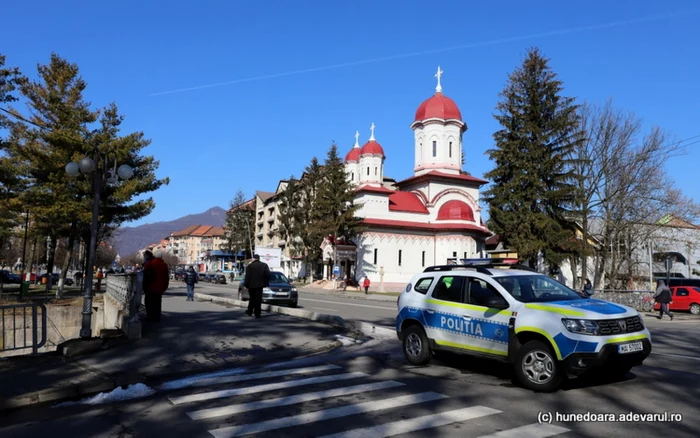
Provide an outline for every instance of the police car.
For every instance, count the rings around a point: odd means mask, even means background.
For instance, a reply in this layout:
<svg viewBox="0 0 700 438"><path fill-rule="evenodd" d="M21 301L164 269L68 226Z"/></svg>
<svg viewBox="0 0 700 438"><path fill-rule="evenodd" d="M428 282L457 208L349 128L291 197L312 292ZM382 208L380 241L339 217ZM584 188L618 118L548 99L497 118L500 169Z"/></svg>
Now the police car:
<svg viewBox="0 0 700 438"><path fill-rule="evenodd" d="M624 375L633 367L641 364L651 352L651 337L640 314L632 308L597 299L586 298L551 278L520 265L497 259L465 259L461 265L434 266L413 277L398 299L397 334L408 362L415 365L426 365L436 352L447 351L496 359L513 365L517 380L525 387L540 392L556 391L563 379L602 369L607 374Z"/></svg>

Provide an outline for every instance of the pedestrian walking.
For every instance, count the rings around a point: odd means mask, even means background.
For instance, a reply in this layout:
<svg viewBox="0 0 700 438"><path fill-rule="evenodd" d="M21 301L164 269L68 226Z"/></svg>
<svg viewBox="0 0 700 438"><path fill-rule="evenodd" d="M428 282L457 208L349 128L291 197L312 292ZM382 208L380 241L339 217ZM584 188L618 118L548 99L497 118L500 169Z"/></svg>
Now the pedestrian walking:
<svg viewBox="0 0 700 438"><path fill-rule="evenodd" d="M144 252L143 277L143 290L145 298L145 304L147 316L147 321L154 322L159 322L162 310L162 299L163 295L168 288L170 279L168 266L162 259L162 253L157 250L155 258L152 252L148 250Z"/></svg>
<svg viewBox="0 0 700 438"><path fill-rule="evenodd" d="M184 276L184 280L186 284L187 288L187 301L194 301L194 286L198 281L198 274L194 270L192 266L190 266Z"/></svg>
<svg viewBox="0 0 700 438"><path fill-rule="evenodd" d="M664 280L657 280L657 289L653 297L656 302L660 303L660 310L659 319L663 319L663 315L666 314L673 320L673 314L669 310L669 305L672 301L671 291L665 284Z"/></svg>
<svg viewBox="0 0 700 438"><path fill-rule="evenodd" d="M364 277L363 283L363 287L365 291L365 294L368 294L368 290L371 284L371 283L366 274Z"/></svg>
<svg viewBox="0 0 700 438"><path fill-rule="evenodd" d="M254 260L248 266L245 273L244 286L249 291L249 304L246 313L249 317L255 314L256 319L261 317L261 309L263 288L268 287L270 278L270 271L268 265L260 260L260 256L256 254L253 256Z"/></svg>

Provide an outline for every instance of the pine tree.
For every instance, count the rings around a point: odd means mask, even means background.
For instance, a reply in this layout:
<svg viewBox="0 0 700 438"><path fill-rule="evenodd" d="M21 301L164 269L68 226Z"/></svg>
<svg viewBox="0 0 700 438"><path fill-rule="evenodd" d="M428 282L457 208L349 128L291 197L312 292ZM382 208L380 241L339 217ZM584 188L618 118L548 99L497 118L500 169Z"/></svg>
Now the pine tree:
<svg viewBox="0 0 700 438"><path fill-rule="evenodd" d="M253 207L245 204L246 200L244 192L239 189L230 203L230 207L224 228L225 232L226 243L228 251L232 251L237 254L240 250L246 250L252 256L253 249L252 244L254 237L254 231L255 211Z"/></svg>
<svg viewBox="0 0 700 438"><path fill-rule="evenodd" d="M362 220L355 215L360 206L354 203L354 192L346 174L344 162L338 154L338 146L333 142L327 153L323 170L323 184L319 187L318 208L321 220L321 228L324 233L324 237L328 236L333 238L334 242L339 239L349 242L358 234Z"/></svg>
<svg viewBox="0 0 700 438"><path fill-rule="evenodd" d="M307 275L312 276L316 269L317 263L321 258L321 252L320 245L324 237L324 231L322 227L323 212L319 208L319 197L321 186L323 185L324 169L314 156L306 168L297 188L300 202L293 215L298 225L295 229L296 236L292 242L298 254L303 254Z"/></svg>
<svg viewBox="0 0 700 438"><path fill-rule="evenodd" d="M534 267L540 253L551 267L558 265L568 252L572 236L571 208L575 194L574 177L569 159L571 151L581 139L576 106L573 98L561 96L562 84L538 49L530 49L521 67L510 74L509 81L500 95L503 100L496 106L499 113L494 116L503 128L494 134L495 147L487 152L495 163L495 168L484 176L494 183L484 196L489 205L489 227L511 248Z"/></svg>

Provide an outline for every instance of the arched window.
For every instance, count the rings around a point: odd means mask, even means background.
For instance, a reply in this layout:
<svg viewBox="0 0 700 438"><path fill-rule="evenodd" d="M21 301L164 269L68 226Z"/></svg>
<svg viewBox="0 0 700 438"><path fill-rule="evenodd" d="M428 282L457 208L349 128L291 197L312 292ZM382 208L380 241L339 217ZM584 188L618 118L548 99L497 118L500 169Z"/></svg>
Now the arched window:
<svg viewBox="0 0 700 438"><path fill-rule="evenodd" d="M453 157L452 156L452 142L449 142L449 158Z"/></svg>
<svg viewBox="0 0 700 438"><path fill-rule="evenodd" d="M369 177L370 173L370 167L367 167L367 174Z"/></svg>
<svg viewBox="0 0 700 438"><path fill-rule="evenodd" d="M378 175L378 169L379 168L375 167L375 176Z"/></svg>
<svg viewBox="0 0 700 438"><path fill-rule="evenodd" d="M434 141L432 143L432 156L435 157L436 157L437 153L437 143L438 142Z"/></svg>
<svg viewBox="0 0 700 438"><path fill-rule="evenodd" d="M351 180L354 181L355 180L354 176L354 172L352 172L351 175Z"/></svg>

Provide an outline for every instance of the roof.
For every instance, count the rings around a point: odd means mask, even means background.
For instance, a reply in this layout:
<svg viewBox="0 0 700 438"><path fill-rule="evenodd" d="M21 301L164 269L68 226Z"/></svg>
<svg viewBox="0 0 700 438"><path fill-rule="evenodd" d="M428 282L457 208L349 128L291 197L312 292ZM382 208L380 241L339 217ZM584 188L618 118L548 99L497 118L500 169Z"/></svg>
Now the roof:
<svg viewBox="0 0 700 438"><path fill-rule="evenodd" d="M450 98L440 92L436 92L435 94L421 103L415 114L415 121L423 121L428 119L457 120L462 121L461 113L456 103Z"/></svg>
<svg viewBox="0 0 700 438"><path fill-rule="evenodd" d="M383 187L377 187L366 185L360 187L355 191L358 193L363 192L367 192L383 194L387 194L391 195L397 191L393 190Z"/></svg>
<svg viewBox="0 0 700 438"><path fill-rule="evenodd" d="M445 180L453 182L458 181L477 184L480 186L488 183L488 181L468 175L462 174L450 174L434 170L421 175L411 177L396 183L399 187L403 185L407 185L426 180Z"/></svg>
<svg viewBox="0 0 700 438"><path fill-rule="evenodd" d="M357 161L359 160L361 149L359 146L356 146L351 149L346 156L345 159L346 162Z"/></svg>
<svg viewBox="0 0 700 438"><path fill-rule="evenodd" d="M197 224L198 225L192 225L182 230L171 233L171 236L176 236L174 237L181 236L185 236L189 235L195 230L201 226Z"/></svg>
<svg viewBox="0 0 700 438"><path fill-rule="evenodd" d="M429 214L428 210L416 194L410 192L394 191L389 197L389 210L396 211Z"/></svg>
<svg viewBox="0 0 700 438"><path fill-rule="evenodd" d="M455 220L474 221L474 216L472 208L464 202L459 200L449 200L441 206L438 212L437 220Z"/></svg>
<svg viewBox="0 0 700 438"><path fill-rule="evenodd" d="M216 226L212 226L204 235L207 236L216 237L221 236L222 238L225 234L225 231L223 227Z"/></svg>
<svg viewBox="0 0 700 438"><path fill-rule="evenodd" d="M190 235L195 236L203 236L214 226L208 225L202 225L190 233Z"/></svg>
<svg viewBox="0 0 700 438"><path fill-rule="evenodd" d="M383 219L364 218L361 222L365 225L390 228L399 228L413 230L434 231L432 232L447 231L467 231L472 232L486 236L490 236L492 233L488 230L482 227L476 225L466 224L444 223L429 223L412 221L387 220Z"/></svg>
<svg viewBox="0 0 700 438"><path fill-rule="evenodd" d="M268 199L272 197L277 193L261 191L256 191L256 196L258 196L263 202L268 200Z"/></svg>
<svg viewBox="0 0 700 438"><path fill-rule="evenodd" d="M360 155L370 154L373 155L379 155L383 157L385 156L383 149L379 143L374 140L370 140L362 147L360 151Z"/></svg>

